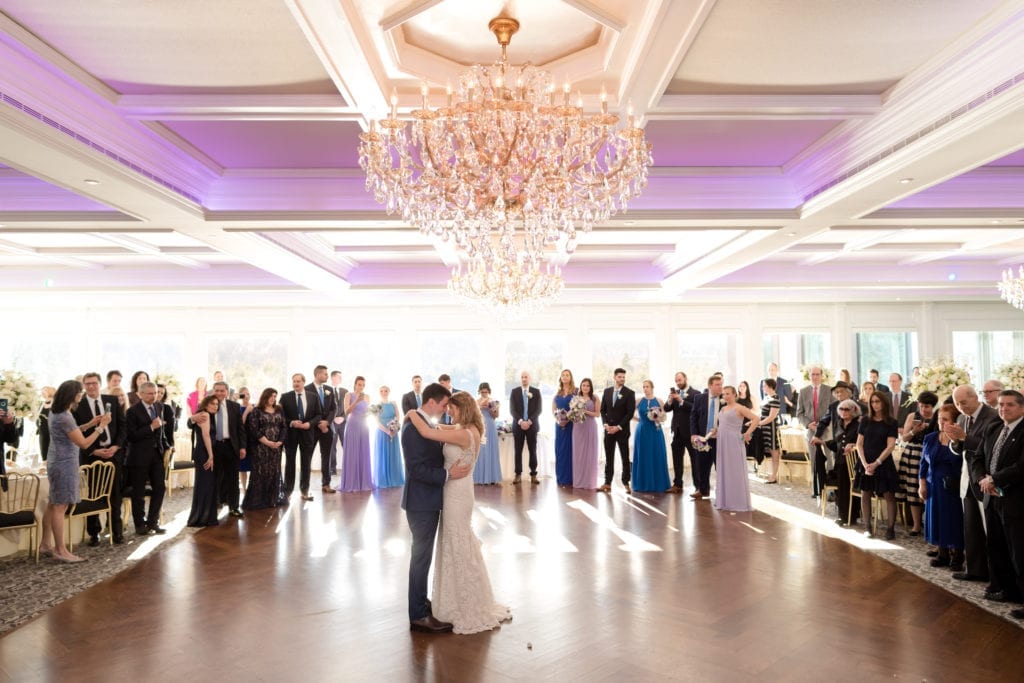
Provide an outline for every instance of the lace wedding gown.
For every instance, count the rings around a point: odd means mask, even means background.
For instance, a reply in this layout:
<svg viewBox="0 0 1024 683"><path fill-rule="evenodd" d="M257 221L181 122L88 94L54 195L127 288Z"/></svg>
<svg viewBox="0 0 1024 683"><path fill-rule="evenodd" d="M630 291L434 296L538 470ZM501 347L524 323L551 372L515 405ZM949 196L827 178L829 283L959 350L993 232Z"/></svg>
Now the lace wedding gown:
<svg viewBox="0 0 1024 683"><path fill-rule="evenodd" d="M495 603L491 585L481 549L481 543L472 530L472 514L474 503L474 484L471 476L448 481L443 490L443 504L435 557L432 599L432 611L436 618L453 624L453 632L460 634L469 634L493 629L503 622L511 619L510 608ZM479 450L474 437L470 448L465 450L454 444L446 444L443 449L446 468L458 460L473 464Z"/></svg>

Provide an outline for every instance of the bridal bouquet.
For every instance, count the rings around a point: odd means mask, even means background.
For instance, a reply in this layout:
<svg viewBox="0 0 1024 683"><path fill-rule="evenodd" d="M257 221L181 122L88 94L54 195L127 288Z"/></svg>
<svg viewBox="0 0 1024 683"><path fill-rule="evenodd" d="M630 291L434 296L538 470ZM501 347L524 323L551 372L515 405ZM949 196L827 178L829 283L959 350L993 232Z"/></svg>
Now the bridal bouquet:
<svg viewBox="0 0 1024 683"><path fill-rule="evenodd" d="M574 423L582 423L587 417L585 412L587 401L582 397L577 395L571 399L568 414L568 419Z"/></svg>
<svg viewBox="0 0 1024 683"><path fill-rule="evenodd" d="M936 393L939 397L940 403L950 396L956 387L971 382L969 368L955 363L950 357L943 357L921 364L919 376L911 384L910 393L915 396L926 390Z"/></svg>
<svg viewBox="0 0 1024 683"><path fill-rule="evenodd" d="M373 404L369 405L368 410L370 414L375 415L379 415L382 411L382 404Z"/></svg>
<svg viewBox="0 0 1024 683"><path fill-rule="evenodd" d="M392 437L397 434L400 428L400 421L396 418L389 421L386 426L390 433Z"/></svg>
<svg viewBox="0 0 1024 683"><path fill-rule="evenodd" d="M31 421L35 419L40 403L39 391L34 382L17 370L0 370L0 398L7 399L9 413L16 417Z"/></svg>
<svg viewBox="0 0 1024 683"><path fill-rule="evenodd" d="M710 451L710 445L707 438L700 436L693 436L693 447L698 451L702 452L706 452Z"/></svg>
<svg viewBox="0 0 1024 683"><path fill-rule="evenodd" d="M646 414L648 419L657 424L666 421L667 415L661 406L654 405L649 407Z"/></svg>
<svg viewBox="0 0 1024 683"><path fill-rule="evenodd" d="M995 371L995 375L999 380L1003 382L1006 388L1021 391L1024 387L1024 363L1015 362L1011 362L998 367Z"/></svg>

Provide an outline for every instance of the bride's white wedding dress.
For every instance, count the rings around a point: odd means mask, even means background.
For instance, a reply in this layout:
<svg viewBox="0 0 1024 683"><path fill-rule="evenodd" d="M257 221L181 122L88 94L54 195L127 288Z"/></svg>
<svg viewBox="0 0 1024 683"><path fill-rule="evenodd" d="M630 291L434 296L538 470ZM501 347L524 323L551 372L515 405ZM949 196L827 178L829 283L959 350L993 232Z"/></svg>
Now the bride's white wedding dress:
<svg viewBox="0 0 1024 683"><path fill-rule="evenodd" d="M512 619L509 608L495 603L491 585L481 549L481 543L472 530L472 513L475 499L472 476L446 482L443 491L443 505L434 563L434 576L432 596L432 611L436 618L453 624L453 632L460 634L469 634L494 629L501 622ZM474 465L479 449L471 432L471 447L465 450L455 444L445 444L443 451L446 468L458 460Z"/></svg>

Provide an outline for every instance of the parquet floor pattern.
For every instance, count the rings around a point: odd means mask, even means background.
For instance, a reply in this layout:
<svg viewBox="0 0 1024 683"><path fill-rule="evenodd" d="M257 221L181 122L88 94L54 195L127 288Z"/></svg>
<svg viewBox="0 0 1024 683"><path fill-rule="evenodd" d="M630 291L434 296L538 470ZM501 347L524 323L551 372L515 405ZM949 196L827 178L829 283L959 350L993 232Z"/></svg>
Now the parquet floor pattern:
<svg viewBox="0 0 1024 683"><path fill-rule="evenodd" d="M727 514L683 496L570 491L545 480L538 486L477 487L477 522L497 599L512 606L514 621L493 632L469 636L410 633L405 608L409 537L398 489L318 497L313 502L227 520L134 565L131 569L76 596L0 639L0 680L121 681L508 681L515 680L604 681L1021 680L1021 665L992 654L1022 652L1024 630L855 547L759 512Z"/></svg>

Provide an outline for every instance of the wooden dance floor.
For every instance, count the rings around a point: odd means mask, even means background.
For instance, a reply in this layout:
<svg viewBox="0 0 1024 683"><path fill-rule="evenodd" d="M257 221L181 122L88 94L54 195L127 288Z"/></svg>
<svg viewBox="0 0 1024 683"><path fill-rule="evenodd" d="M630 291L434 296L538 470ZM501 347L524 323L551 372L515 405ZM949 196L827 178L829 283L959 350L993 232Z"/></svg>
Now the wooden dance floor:
<svg viewBox="0 0 1024 683"><path fill-rule="evenodd" d="M87 590L0 640L0 679L88 681L298 681L711 680L715 681L1020 680L1024 630L849 544L761 512L732 515L682 497L570 492L545 479L539 486L477 487L477 531L483 540L496 597L511 606L515 620L492 632L470 636L413 634L407 629L406 600L409 537L398 490L318 497L313 503L226 520L145 558L117 577Z"/></svg>

